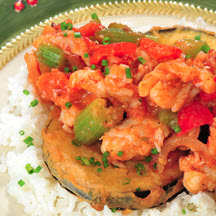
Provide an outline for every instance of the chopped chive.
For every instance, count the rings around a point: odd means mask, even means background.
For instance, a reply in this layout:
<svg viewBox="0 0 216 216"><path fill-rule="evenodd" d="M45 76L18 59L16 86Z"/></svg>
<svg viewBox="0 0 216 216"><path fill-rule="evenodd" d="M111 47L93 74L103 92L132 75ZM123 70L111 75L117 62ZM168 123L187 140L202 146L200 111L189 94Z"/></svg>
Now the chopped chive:
<svg viewBox="0 0 216 216"><path fill-rule="evenodd" d="M182 209L182 214L185 215L186 215L186 210L184 209Z"/></svg>
<svg viewBox="0 0 216 216"><path fill-rule="evenodd" d="M34 173L34 169L29 162L28 164L26 164L25 168L29 175L33 174Z"/></svg>
<svg viewBox="0 0 216 216"><path fill-rule="evenodd" d="M18 184L21 186L19 187L23 187L25 184L25 183L22 179L18 181Z"/></svg>
<svg viewBox="0 0 216 216"><path fill-rule="evenodd" d="M186 60L192 57L192 55L186 55L185 58Z"/></svg>
<svg viewBox="0 0 216 216"><path fill-rule="evenodd" d="M64 70L64 72L68 73L72 71L68 68L70 67L65 67Z"/></svg>
<svg viewBox="0 0 216 216"><path fill-rule="evenodd" d="M200 40L201 38L201 34L198 35L193 38L196 40Z"/></svg>
<svg viewBox="0 0 216 216"><path fill-rule="evenodd" d="M156 155L159 154L158 150L155 148L154 147L151 151L151 155L152 154Z"/></svg>
<svg viewBox="0 0 216 216"><path fill-rule="evenodd" d="M93 164L95 159L96 158L92 157L89 159L90 164Z"/></svg>
<svg viewBox="0 0 216 216"><path fill-rule="evenodd" d="M78 70L78 67L77 66L73 66L73 70L74 72Z"/></svg>
<svg viewBox="0 0 216 216"><path fill-rule="evenodd" d="M89 161L86 157L82 157L81 160L84 164L88 166L91 165Z"/></svg>
<svg viewBox="0 0 216 216"><path fill-rule="evenodd" d="M86 52L84 55L84 58L88 58L89 56L88 52L87 54Z"/></svg>
<svg viewBox="0 0 216 216"><path fill-rule="evenodd" d="M81 159L80 155L79 157L76 157L76 160L81 160Z"/></svg>
<svg viewBox="0 0 216 216"><path fill-rule="evenodd" d="M128 178L127 178L122 181L122 185L126 185L130 183L130 179Z"/></svg>
<svg viewBox="0 0 216 216"><path fill-rule="evenodd" d="M112 166L115 168L119 168L120 167L116 165Z"/></svg>
<svg viewBox="0 0 216 216"><path fill-rule="evenodd" d="M179 133L181 130L180 126L178 125L175 126L174 125L172 129L177 133Z"/></svg>
<svg viewBox="0 0 216 216"><path fill-rule="evenodd" d="M140 56L137 58L138 60L141 64L145 64L146 62L146 60L142 57Z"/></svg>
<svg viewBox="0 0 216 216"><path fill-rule="evenodd" d="M134 166L137 171L137 174L140 175L144 176L148 174L147 173L143 164L141 163L139 163Z"/></svg>
<svg viewBox="0 0 216 216"><path fill-rule="evenodd" d="M77 142L75 139L71 141L72 144L77 147L80 147L82 144L78 142Z"/></svg>
<svg viewBox="0 0 216 216"><path fill-rule="evenodd" d="M34 139L30 136L26 137L23 141L24 142L27 144L31 143Z"/></svg>
<svg viewBox="0 0 216 216"><path fill-rule="evenodd" d="M103 71L104 76L111 74L110 73L109 69L110 68L106 67L104 73Z"/></svg>
<svg viewBox="0 0 216 216"><path fill-rule="evenodd" d="M125 70L126 74L126 78L128 79L132 79L131 69L130 68L126 68Z"/></svg>
<svg viewBox="0 0 216 216"><path fill-rule="evenodd" d="M98 15L96 13L92 13L94 14L91 14L91 17L94 21L94 19L98 19Z"/></svg>
<svg viewBox="0 0 216 216"><path fill-rule="evenodd" d="M108 66L108 61L104 59L102 61L102 66Z"/></svg>
<svg viewBox="0 0 216 216"><path fill-rule="evenodd" d="M95 70L96 66L95 64L92 64L91 67L92 70Z"/></svg>
<svg viewBox="0 0 216 216"><path fill-rule="evenodd" d="M61 30L63 31L67 29L68 27L67 23L66 22L62 22L61 25Z"/></svg>
<svg viewBox="0 0 216 216"><path fill-rule="evenodd" d="M23 92L25 95L29 95L31 93L27 90L23 90Z"/></svg>
<svg viewBox="0 0 216 216"><path fill-rule="evenodd" d="M19 134L22 136L26 133L22 130L18 132L20 133Z"/></svg>
<svg viewBox="0 0 216 216"><path fill-rule="evenodd" d="M211 48L207 45L203 45L201 48L202 51L206 53L208 53L209 52Z"/></svg>
<svg viewBox="0 0 216 216"><path fill-rule="evenodd" d="M74 32L74 37L76 38L80 38L81 37L81 33L79 32Z"/></svg>
<svg viewBox="0 0 216 216"><path fill-rule="evenodd" d="M153 168L156 169L157 169L157 163L154 163Z"/></svg>
<svg viewBox="0 0 216 216"><path fill-rule="evenodd" d="M97 168L97 172L102 172L102 168Z"/></svg>
<svg viewBox="0 0 216 216"><path fill-rule="evenodd" d="M109 151L105 151L107 152L103 153L103 157L107 157L110 153Z"/></svg>
<svg viewBox="0 0 216 216"><path fill-rule="evenodd" d="M140 192L141 190L139 186L136 190L136 192Z"/></svg>
<svg viewBox="0 0 216 216"><path fill-rule="evenodd" d="M193 203L190 203L187 205L187 209L190 211L192 211L195 207Z"/></svg>
<svg viewBox="0 0 216 216"><path fill-rule="evenodd" d="M145 161L148 163L151 162L152 158L151 154L150 156L145 157Z"/></svg>
<svg viewBox="0 0 216 216"><path fill-rule="evenodd" d="M100 166L101 166L101 162L97 161L96 160L95 165Z"/></svg>
<svg viewBox="0 0 216 216"><path fill-rule="evenodd" d="M72 30L73 27L72 23L68 23L68 29L71 30Z"/></svg>
<svg viewBox="0 0 216 216"><path fill-rule="evenodd" d="M31 102L29 106L30 107L34 107L38 105L38 100L36 99L32 101Z"/></svg>
<svg viewBox="0 0 216 216"><path fill-rule="evenodd" d="M112 213L114 213L118 210L116 208L111 208Z"/></svg>
<svg viewBox="0 0 216 216"><path fill-rule="evenodd" d="M28 145L27 143L27 147L34 146L34 145L31 141Z"/></svg>
<svg viewBox="0 0 216 216"><path fill-rule="evenodd" d="M64 37L67 37L68 35L65 31L63 34Z"/></svg>
<svg viewBox="0 0 216 216"><path fill-rule="evenodd" d="M111 43L111 41L110 37L104 37L103 40L103 45L106 45Z"/></svg>
<svg viewBox="0 0 216 216"><path fill-rule="evenodd" d="M117 154L120 158L122 156L124 152L122 151L118 151Z"/></svg>
<svg viewBox="0 0 216 216"><path fill-rule="evenodd" d="M71 102L66 102L65 105L68 109L72 106Z"/></svg>
<svg viewBox="0 0 216 216"><path fill-rule="evenodd" d="M35 173L39 173L41 171L42 167L40 166L38 166L34 171Z"/></svg>
<svg viewBox="0 0 216 216"><path fill-rule="evenodd" d="M142 103L144 101L142 100L144 99L140 98L137 100Z"/></svg>

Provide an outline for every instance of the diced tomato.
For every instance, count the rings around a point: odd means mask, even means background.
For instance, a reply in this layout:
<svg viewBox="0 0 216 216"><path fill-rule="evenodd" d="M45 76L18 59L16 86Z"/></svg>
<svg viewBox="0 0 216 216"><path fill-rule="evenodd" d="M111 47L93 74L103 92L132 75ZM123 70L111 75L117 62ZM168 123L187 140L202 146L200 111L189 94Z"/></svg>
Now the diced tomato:
<svg viewBox="0 0 216 216"><path fill-rule="evenodd" d="M86 37L94 36L94 34L95 32L104 28L106 27L104 26L99 23L94 22L90 22L85 25L79 28L75 27L73 27L73 30L76 32L80 32L82 36L88 36Z"/></svg>
<svg viewBox="0 0 216 216"><path fill-rule="evenodd" d="M127 55L132 56L136 54L136 50L137 46L135 43L127 42L119 42L121 43L116 43L100 46L93 54L90 61L91 64L98 64L102 59L104 57L112 55L117 56L122 56L120 57Z"/></svg>
<svg viewBox="0 0 216 216"><path fill-rule="evenodd" d="M204 92L200 92L199 95L201 101L205 102L209 102L216 99L216 92L211 94L208 94Z"/></svg>
<svg viewBox="0 0 216 216"><path fill-rule="evenodd" d="M154 41L146 38L142 38L140 41L140 47L145 50L146 50L150 57L159 61L165 59L174 59L178 58L181 54L182 53L181 49L178 48L170 45L161 44Z"/></svg>
<svg viewBox="0 0 216 216"><path fill-rule="evenodd" d="M213 121L213 115L208 108L199 102L197 101L195 101L190 104L182 109L178 114L178 123L181 129L181 132L178 133L178 135L181 135L190 130L196 127L203 126L201 125L211 124Z"/></svg>
<svg viewBox="0 0 216 216"><path fill-rule="evenodd" d="M41 94L42 99L53 101L56 105L63 106L66 102L70 101L70 99L68 91L68 80L64 73L59 71L58 69L53 69L51 73L45 73L40 76L37 82L37 86Z"/></svg>

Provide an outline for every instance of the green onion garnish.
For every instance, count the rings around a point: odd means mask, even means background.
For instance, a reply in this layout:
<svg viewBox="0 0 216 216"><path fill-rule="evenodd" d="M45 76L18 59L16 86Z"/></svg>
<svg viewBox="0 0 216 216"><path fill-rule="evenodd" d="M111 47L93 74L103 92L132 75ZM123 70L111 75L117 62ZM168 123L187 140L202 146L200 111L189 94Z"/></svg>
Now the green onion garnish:
<svg viewBox="0 0 216 216"><path fill-rule="evenodd" d="M29 95L31 93L27 90L23 90L23 92L25 95Z"/></svg>
<svg viewBox="0 0 216 216"><path fill-rule="evenodd" d="M22 136L26 133L22 130L18 132L20 133L19 134Z"/></svg>
<svg viewBox="0 0 216 216"><path fill-rule="evenodd" d="M98 19L98 17L96 13L92 13L94 14L91 14L91 17L94 21L94 19Z"/></svg>
<svg viewBox="0 0 216 216"><path fill-rule="evenodd" d="M30 136L26 137L23 141L24 142L27 144L31 143L34 139Z"/></svg>
<svg viewBox="0 0 216 216"><path fill-rule="evenodd" d="M153 168L156 169L157 169L157 163L154 163Z"/></svg>
<svg viewBox="0 0 216 216"><path fill-rule="evenodd" d="M76 38L80 38L81 37L81 33L79 32L74 32L75 39Z"/></svg>
<svg viewBox="0 0 216 216"><path fill-rule="evenodd" d="M185 58L186 60L192 57L192 55L186 55Z"/></svg>
<svg viewBox="0 0 216 216"><path fill-rule="evenodd" d="M68 23L68 29L71 30L72 30L73 27L72 23Z"/></svg>
<svg viewBox="0 0 216 216"><path fill-rule="evenodd" d="M42 167L40 166L38 166L34 171L35 173L39 173L41 171Z"/></svg>
<svg viewBox="0 0 216 216"><path fill-rule="evenodd" d="M122 181L122 185L126 185L130 183L130 179L128 178L127 178Z"/></svg>
<svg viewBox="0 0 216 216"><path fill-rule="evenodd" d="M18 184L21 186L19 187L23 187L25 184L25 183L22 179L18 181Z"/></svg>
<svg viewBox="0 0 216 216"><path fill-rule="evenodd" d="M145 64L146 62L146 60L142 57L140 56L137 58L138 60L141 64Z"/></svg>
<svg viewBox="0 0 216 216"><path fill-rule="evenodd" d="M151 155L152 154L156 155L159 154L158 150L155 148L154 147L151 151Z"/></svg>
<svg viewBox="0 0 216 216"><path fill-rule="evenodd" d="M81 159L80 155L79 157L76 157L76 160L81 160Z"/></svg>
<svg viewBox="0 0 216 216"><path fill-rule="evenodd" d="M182 209L182 214L185 215L186 215L186 210L184 209Z"/></svg>
<svg viewBox="0 0 216 216"><path fill-rule="evenodd" d="M31 102L29 106L30 107L34 107L38 105L38 100L36 99L32 101Z"/></svg>
<svg viewBox="0 0 216 216"><path fill-rule="evenodd" d="M207 45L203 45L201 48L202 51L206 53L208 53L209 52L211 48Z"/></svg>
<svg viewBox="0 0 216 216"><path fill-rule="evenodd" d="M106 151L103 155L102 159L104 167L105 168L106 168L110 165L108 163L107 156L111 153L109 151Z"/></svg>
<svg viewBox="0 0 216 216"><path fill-rule="evenodd" d="M175 126L174 125L172 129L177 133L179 133L181 130L180 126L178 125Z"/></svg>
<svg viewBox="0 0 216 216"><path fill-rule="evenodd" d="M63 34L64 37L67 37L68 35L65 31Z"/></svg>
<svg viewBox="0 0 216 216"><path fill-rule="evenodd" d="M102 172L102 168L97 168L97 172Z"/></svg>
<svg viewBox="0 0 216 216"><path fill-rule="evenodd" d="M116 208L111 208L112 213L114 213L118 210Z"/></svg>
<svg viewBox="0 0 216 216"><path fill-rule="evenodd" d="M104 59L102 61L102 66L108 66L108 61Z"/></svg>
<svg viewBox="0 0 216 216"><path fill-rule="evenodd" d="M196 40L200 40L201 38L201 34L198 35L193 38Z"/></svg>
<svg viewBox="0 0 216 216"><path fill-rule="evenodd" d="M120 158L122 156L124 152L122 151L118 151L117 154Z"/></svg>
<svg viewBox="0 0 216 216"><path fill-rule="evenodd" d="M87 54L86 52L84 55L84 58L88 58L89 56L88 52Z"/></svg>
<svg viewBox="0 0 216 216"><path fill-rule="evenodd" d="M103 72L104 76L111 74L110 73L108 66L107 68L106 66L104 73Z"/></svg>
<svg viewBox="0 0 216 216"><path fill-rule="evenodd" d="M151 162L152 158L151 154L150 156L145 157L145 161L148 163Z"/></svg>
<svg viewBox="0 0 216 216"><path fill-rule="evenodd" d="M126 68L125 70L126 74L126 78L128 79L132 79L131 69L130 68Z"/></svg>
<svg viewBox="0 0 216 216"><path fill-rule="evenodd" d="M64 72L68 73L72 71L68 68L70 67L65 67L64 70Z"/></svg>
<svg viewBox="0 0 216 216"><path fill-rule="evenodd" d="M111 43L111 41L110 37L104 37L103 40L103 45L106 45Z"/></svg>
<svg viewBox="0 0 216 216"><path fill-rule="evenodd" d="M34 173L34 169L29 162L28 164L26 164L25 168L28 173L29 175L30 173L30 175Z"/></svg>
<svg viewBox="0 0 216 216"><path fill-rule="evenodd" d="M77 147L80 147L82 144L78 142L77 142L75 139L71 141L72 144Z"/></svg>
<svg viewBox="0 0 216 216"><path fill-rule="evenodd" d="M91 165L89 161L86 157L83 157L82 156L81 161L83 165L87 165L87 166Z"/></svg>
<svg viewBox="0 0 216 216"><path fill-rule="evenodd" d="M107 157L110 153L109 151L105 151L107 152L103 153L103 157Z"/></svg>
<svg viewBox="0 0 216 216"><path fill-rule="evenodd" d="M119 166L114 165L113 167L115 168L119 168Z"/></svg>
<svg viewBox="0 0 216 216"><path fill-rule="evenodd" d="M95 64L92 64L91 67L92 70L95 70L96 66Z"/></svg>
<svg viewBox="0 0 216 216"><path fill-rule="evenodd" d="M67 23L66 22L62 22L61 25L61 30L63 31L67 29L68 27Z"/></svg>
<svg viewBox="0 0 216 216"><path fill-rule="evenodd" d="M34 144L32 142L28 144L27 147L34 146Z"/></svg>
<svg viewBox="0 0 216 216"><path fill-rule="evenodd" d="M101 166L101 162L97 161L96 161L95 165L100 166Z"/></svg>
<svg viewBox="0 0 216 216"><path fill-rule="evenodd" d="M89 159L90 164L93 164L95 159L96 158L92 157Z"/></svg>
<svg viewBox="0 0 216 216"><path fill-rule="evenodd" d="M141 163L139 163L134 166L137 171L137 174L140 175L144 176L148 174L147 173L143 164Z"/></svg>
<svg viewBox="0 0 216 216"><path fill-rule="evenodd" d="M192 211L195 207L193 203L190 203L187 205L187 209L190 211Z"/></svg>
<svg viewBox="0 0 216 216"><path fill-rule="evenodd" d="M74 72L78 70L78 67L77 66L73 66L73 70Z"/></svg>
<svg viewBox="0 0 216 216"><path fill-rule="evenodd" d="M140 192L141 190L139 186L136 190L136 192Z"/></svg>
<svg viewBox="0 0 216 216"><path fill-rule="evenodd" d="M66 102L65 105L68 109L72 106L71 102Z"/></svg>
<svg viewBox="0 0 216 216"><path fill-rule="evenodd" d="M144 101L142 100L144 99L140 98L137 100L141 103Z"/></svg>

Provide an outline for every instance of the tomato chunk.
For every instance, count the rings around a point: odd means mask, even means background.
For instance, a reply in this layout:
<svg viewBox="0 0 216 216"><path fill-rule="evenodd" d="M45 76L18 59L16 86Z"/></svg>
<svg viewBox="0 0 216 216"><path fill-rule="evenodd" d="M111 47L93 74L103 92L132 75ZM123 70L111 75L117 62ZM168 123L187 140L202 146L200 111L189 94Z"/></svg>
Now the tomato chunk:
<svg viewBox="0 0 216 216"><path fill-rule="evenodd" d="M204 92L200 92L199 95L200 99L204 102L209 102L216 99L216 92L214 93L209 94Z"/></svg>
<svg viewBox="0 0 216 216"><path fill-rule="evenodd" d="M104 45L99 47L93 54L90 61L91 64L98 64L102 59L104 57L112 55L117 56L123 56L127 55L132 56L136 54L136 50L137 46L135 43L127 42L119 42L121 43L116 43Z"/></svg>
<svg viewBox="0 0 216 216"><path fill-rule="evenodd" d="M211 124L213 121L213 115L208 108L199 102L197 101L195 101L190 104L182 109L178 114L178 123L181 128L181 132L178 133L178 135L181 135L186 132L196 127L203 126L201 125Z"/></svg>
<svg viewBox="0 0 216 216"><path fill-rule="evenodd" d="M181 54L182 53L181 49L178 48L170 45L161 44L154 41L146 38L142 38L140 41L140 47L145 50L147 51L151 58L155 59L159 61L165 59L174 59L178 58Z"/></svg>

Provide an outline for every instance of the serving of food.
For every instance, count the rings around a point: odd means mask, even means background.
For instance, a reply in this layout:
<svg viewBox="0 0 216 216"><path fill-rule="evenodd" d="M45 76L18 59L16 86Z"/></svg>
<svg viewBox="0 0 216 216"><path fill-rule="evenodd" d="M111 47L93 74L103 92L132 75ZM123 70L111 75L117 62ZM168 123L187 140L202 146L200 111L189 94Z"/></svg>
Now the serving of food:
<svg viewBox="0 0 216 216"><path fill-rule="evenodd" d="M1 157L2 164L7 156L7 167L12 167L14 162L21 163L23 167L22 175L13 179L18 188L10 187L21 195L26 192L32 199L25 201L23 195L20 203L27 202L25 211L29 213L31 208L35 209L32 215L44 215L44 209L52 215L120 215L124 214L137 215L168 215L167 212L172 211L172 215L200 215L208 208L208 215L215 215L214 193L216 186L216 148L215 143L216 137L216 77L216 40L213 32L178 25L171 27L159 27L155 26L146 32L138 32L119 22L112 22L107 26L103 25L96 13L92 13L90 22L77 28L69 18L63 22L45 26L41 35L34 40L32 49L25 51L24 57L27 69L15 77L20 80L16 92L9 89L13 93L9 99L13 99L17 108L6 108L7 113L17 113L17 115L26 115L25 121L32 121L32 130L21 119L17 119L17 130L16 139L21 140L23 144L16 147L16 142L12 137L10 142L17 150ZM19 91L28 99L26 110L19 107L25 100L18 100ZM28 187L34 183L37 188L36 195L31 194ZM45 197L38 206L33 198ZM30 135L35 128L40 128L34 137ZM5 122L10 118L9 114L1 117ZM31 119L32 114L41 119ZM9 86L16 80L11 78ZM3 142L9 138L3 135ZM27 116L28 109L33 110ZM38 160L37 155L42 158L44 160ZM203 201L208 204L205 208ZM43 188L49 188L46 192Z"/></svg>

